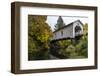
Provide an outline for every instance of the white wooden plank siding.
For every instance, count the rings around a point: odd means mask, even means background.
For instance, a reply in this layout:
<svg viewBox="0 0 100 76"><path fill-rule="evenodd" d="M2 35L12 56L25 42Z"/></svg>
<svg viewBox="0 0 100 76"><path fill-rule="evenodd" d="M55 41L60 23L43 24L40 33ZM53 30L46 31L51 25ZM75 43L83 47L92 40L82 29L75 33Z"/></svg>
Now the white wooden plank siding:
<svg viewBox="0 0 100 76"><path fill-rule="evenodd" d="M65 26L60 29L54 31L53 34L53 40L61 39L66 38L75 38L75 37L83 34L83 25L81 21L79 20L77 20ZM79 27L77 28L81 29L75 32L75 27Z"/></svg>

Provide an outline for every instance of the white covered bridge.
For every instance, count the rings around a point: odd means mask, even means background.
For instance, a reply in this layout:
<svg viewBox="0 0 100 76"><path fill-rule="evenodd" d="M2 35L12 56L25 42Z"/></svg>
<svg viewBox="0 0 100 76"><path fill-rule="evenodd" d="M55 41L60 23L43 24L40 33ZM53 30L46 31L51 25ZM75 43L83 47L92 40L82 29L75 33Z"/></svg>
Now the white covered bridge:
<svg viewBox="0 0 100 76"><path fill-rule="evenodd" d="M60 29L55 30L53 33L53 39L51 40L56 40L70 38L76 38L74 37L79 36L83 34L83 23L79 20L77 20L73 22L60 28Z"/></svg>

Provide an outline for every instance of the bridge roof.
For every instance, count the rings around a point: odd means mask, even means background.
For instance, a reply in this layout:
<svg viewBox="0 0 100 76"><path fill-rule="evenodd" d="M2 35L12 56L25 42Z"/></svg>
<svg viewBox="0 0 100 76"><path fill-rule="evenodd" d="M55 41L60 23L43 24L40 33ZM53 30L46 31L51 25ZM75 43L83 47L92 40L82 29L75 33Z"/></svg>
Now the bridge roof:
<svg viewBox="0 0 100 76"><path fill-rule="evenodd" d="M80 20L76 20L76 21L69 23L69 24L62 27L54 31L53 33L57 32L62 29L66 28L70 26L75 22L77 21L81 23L83 26L83 24Z"/></svg>

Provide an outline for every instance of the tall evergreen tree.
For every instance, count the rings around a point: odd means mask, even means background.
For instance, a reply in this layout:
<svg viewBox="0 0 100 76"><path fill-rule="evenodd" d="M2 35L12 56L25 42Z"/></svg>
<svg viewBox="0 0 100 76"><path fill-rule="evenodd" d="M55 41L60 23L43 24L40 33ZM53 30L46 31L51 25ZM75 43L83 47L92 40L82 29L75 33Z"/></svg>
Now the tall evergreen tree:
<svg viewBox="0 0 100 76"><path fill-rule="evenodd" d="M65 24L61 16L60 15L57 21L57 24L55 26L55 30L56 30L63 27L64 25L65 27Z"/></svg>

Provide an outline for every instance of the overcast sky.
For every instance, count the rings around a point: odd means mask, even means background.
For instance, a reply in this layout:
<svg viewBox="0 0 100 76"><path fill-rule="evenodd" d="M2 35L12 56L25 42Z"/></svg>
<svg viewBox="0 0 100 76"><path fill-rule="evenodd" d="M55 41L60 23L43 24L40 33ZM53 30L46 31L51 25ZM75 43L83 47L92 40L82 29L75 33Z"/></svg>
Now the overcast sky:
<svg viewBox="0 0 100 76"><path fill-rule="evenodd" d="M72 16L68 16L64 17L66 16L62 16L62 18L64 22L66 25L77 20L80 20L83 24L88 23L88 17L84 17L80 16L81 17L76 16L78 17ZM46 21L49 25L51 28L53 32L54 30L54 26L57 22L59 16L47 16L47 21Z"/></svg>

